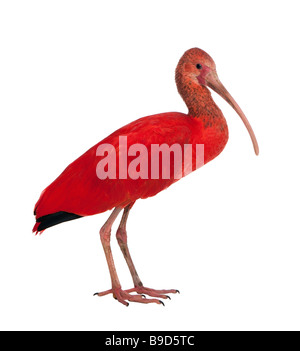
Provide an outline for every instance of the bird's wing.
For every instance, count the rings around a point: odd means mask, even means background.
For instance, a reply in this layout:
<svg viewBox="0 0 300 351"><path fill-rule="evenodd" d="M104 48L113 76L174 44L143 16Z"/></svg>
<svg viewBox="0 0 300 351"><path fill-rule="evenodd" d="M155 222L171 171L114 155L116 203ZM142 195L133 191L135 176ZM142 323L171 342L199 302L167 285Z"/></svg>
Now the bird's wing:
<svg viewBox="0 0 300 351"><path fill-rule="evenodd" d="M128 146L139 143L145 145L149 151L152 144L161 144L165 143L169 145L176 143L184 144L188 142L191 134L186 115L179 113L165 113L141 118L121 128L94 146L68 166L57 179L46 188L41 195L35 207L36 218L61 211L83 216L100 213L118 206L125 206L138 198L144 198L153 195L167 187L172 183L170 180L166 182L152 181L144 179L106 179L100 180L97 176L96 171L97 165L100 159L96 154L99 145L108 144L112 145L118 154L119 148L119 136L127 136Z"/></svg>

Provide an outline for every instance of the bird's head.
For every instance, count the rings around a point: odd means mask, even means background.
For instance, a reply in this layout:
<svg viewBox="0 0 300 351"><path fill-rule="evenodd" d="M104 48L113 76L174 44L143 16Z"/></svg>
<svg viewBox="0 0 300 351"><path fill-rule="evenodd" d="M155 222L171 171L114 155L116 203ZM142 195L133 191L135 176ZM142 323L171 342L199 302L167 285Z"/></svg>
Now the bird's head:
<svg viewBox="0 0 300 351"><path fill-rule="evenodd" d="M176 80L178 84L180 79L186 84L196 84L207 85L207 79L211 73L216 71L216 66L212 58L204 51L200 49L196 48L192 48L184 53L180 60L176 69Z"/></svg>
<svg viewBox="0 0 300 351"><path fill-rule="evenodd" d="M184 53L179 62L176 69L176 82L178 90L184 99L186 94L191 94L195 91L194 87L201 86L209 87L217 93L230 104L240 117L247 129L251 138L256 155L259 155L259 147L255 135L249 122L239 106L220 81L216 71L216 66L212 58L204 51L198 48L192 48Z"/></svg>

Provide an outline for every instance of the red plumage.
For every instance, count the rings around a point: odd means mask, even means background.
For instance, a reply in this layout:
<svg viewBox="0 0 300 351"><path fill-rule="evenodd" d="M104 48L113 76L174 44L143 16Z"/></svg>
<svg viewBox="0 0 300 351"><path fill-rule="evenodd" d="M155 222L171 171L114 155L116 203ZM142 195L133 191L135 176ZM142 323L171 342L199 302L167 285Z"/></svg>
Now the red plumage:
<svg viewBox="0 0 300 351"><path fill-rule="evenodd" d="M127 136L128 147L133 144L140 143L146 146L150 154L150 148L152 144L164 144L172 145L176 143L181 145L188 144L204 144L205 150L205 164L222 151L228 139L228 133L215 132L203 135L203 119L191 118L184 114L172 112L141 118L125 126L116 131L91 148L67 167L57 179L44 190L35 207L36 218L62 211L76 214L80 216L86 216L104 212L118 206L124 207L140 198L146 198L154 195L166 188L176 181L172 172L170 179L107 179L101 180L97 177L96 170L97 164L101 158L95 154L99 145L107 143L113 145L117 152L119 147L119 136ZM225 119L221 119L223 127L227 128ZM193 169L195 169L195 154L193 154ZM171 158L171 170L173 166ZM36 225L33 230L36 231ZM218 139L218 143L214 142ZM117 165L119 164L117 157Z"/></svg>

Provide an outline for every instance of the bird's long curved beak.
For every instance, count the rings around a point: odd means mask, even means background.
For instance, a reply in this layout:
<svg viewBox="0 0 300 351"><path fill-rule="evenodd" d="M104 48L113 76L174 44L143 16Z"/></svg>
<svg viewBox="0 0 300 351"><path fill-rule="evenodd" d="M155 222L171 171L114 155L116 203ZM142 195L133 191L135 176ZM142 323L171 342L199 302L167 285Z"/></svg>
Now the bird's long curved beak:
<svg viewBox="0 0 300 351"><path fill-rule="evenodd" d="M230 104L240 117L248 131L252 141L255 153L257 156L259 153L259 148L255 135L251 126L245 115L239 106L233 98L220 81L215 71L211 71L206 77L206 82L208 87L209 87L217 93L225 100Z"/></svg>

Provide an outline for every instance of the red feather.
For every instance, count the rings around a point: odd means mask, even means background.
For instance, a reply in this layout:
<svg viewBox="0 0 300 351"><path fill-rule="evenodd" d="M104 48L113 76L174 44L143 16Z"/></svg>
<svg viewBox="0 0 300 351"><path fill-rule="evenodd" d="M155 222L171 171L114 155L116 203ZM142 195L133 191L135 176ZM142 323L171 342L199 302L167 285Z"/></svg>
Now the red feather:
<svg viewBox="0 0 300 351"><path fill-rule="evenodd" d="M151 144L164 144L172 145L178 142L183 148L183 144L204 144L205 152L205 164L217 156L225 147L228 137L226 122L221 113L220 124L221 128L205 128L203 120L199 118L192 118L186 114L172 112L143 117L121 128L94 146L67 167L59 177L44 190L35 207L36 218L61 211L72 213L82 216L92 215L109 210L117 206L122 207L141 198L146 198L154 195L168 187L178 179L166 179L136 179L110 179L100 180L96 174L96 168L100 158L95 154L99 144L108 143L114 146L118 152L119 142L119 136L127 136L128 146L138 143L144 144L150 153ZM193 157L194 169L195 167L195 157Z"/></svg>

